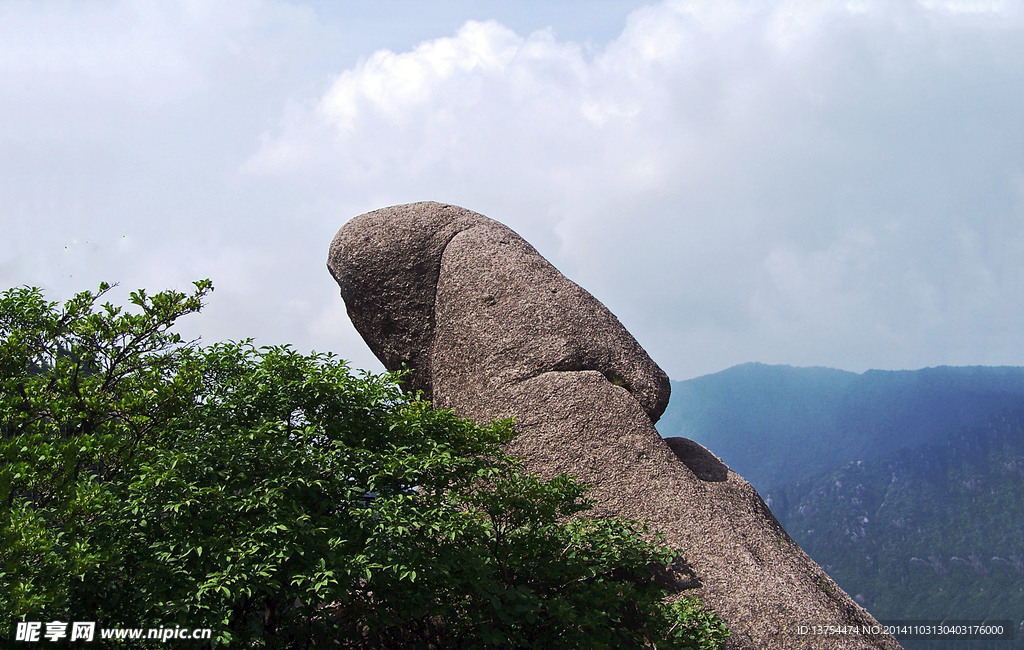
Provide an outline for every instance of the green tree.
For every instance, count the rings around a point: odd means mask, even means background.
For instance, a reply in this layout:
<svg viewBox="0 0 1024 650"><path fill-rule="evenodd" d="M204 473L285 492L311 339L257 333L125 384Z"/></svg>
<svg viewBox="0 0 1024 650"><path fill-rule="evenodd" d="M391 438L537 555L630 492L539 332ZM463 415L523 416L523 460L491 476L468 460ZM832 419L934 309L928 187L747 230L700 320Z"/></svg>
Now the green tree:
<svg viewBox="0 0 1024 650"><path fill-rule="evenodd" d="M587 518L586 487L565 475L546 481L527 473L500 449L515 434L510 421L481 427L401 391L394 375L356 374L330 354L300 354L288 347L255 348L249 341L198 347L170 331L177 318L199 310L211 284L202 280L192 294L133 292L134 312L97 302L110 287L79 294L62 306L46 301L38 289L11 289L0 296L0 620L96 620L99 627L211 627L215 637L206 644L240 647L461 648L717 648L728 634L721 622L692 596L669 603L664 579L679 559L634 522Z"/></svg>

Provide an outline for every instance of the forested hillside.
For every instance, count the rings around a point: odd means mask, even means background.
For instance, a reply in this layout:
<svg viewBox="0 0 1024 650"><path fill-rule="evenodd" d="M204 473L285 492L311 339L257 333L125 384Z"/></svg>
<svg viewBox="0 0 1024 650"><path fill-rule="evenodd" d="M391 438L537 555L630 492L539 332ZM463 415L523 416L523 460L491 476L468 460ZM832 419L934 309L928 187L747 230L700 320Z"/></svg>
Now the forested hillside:
<svg viewBox="0 0 1024 650"><path fill-rule="evenodd" d="M1019 627L1024 619L1024 367L943 367L912 371L870 371L860 374L831 369L745 364L715 374L673 384L672 400L658 427L663 436L685 436L701 442L756 486L789 534L849 593L878 619L1014 619ZM1024 629L1018 628L1016 642L903 641L907 649L1024 648Z"/></svg>
<svg viewBox="0 0 1024 650"><path fill-rule="evenodd" d="M768 491L764 497L789 534L849 593L878 619L1002 618L1020 621L1024 616L1024 410L1002 414L983 427L957 432L942 444L901 451L888 459L852 462L801 481ZM953 648L952 642L934 642L932 647L920 643L914 647ZM1014 647L1024 647L1020 629ZM1008 648L1006 642L991 647Z"/></svg>

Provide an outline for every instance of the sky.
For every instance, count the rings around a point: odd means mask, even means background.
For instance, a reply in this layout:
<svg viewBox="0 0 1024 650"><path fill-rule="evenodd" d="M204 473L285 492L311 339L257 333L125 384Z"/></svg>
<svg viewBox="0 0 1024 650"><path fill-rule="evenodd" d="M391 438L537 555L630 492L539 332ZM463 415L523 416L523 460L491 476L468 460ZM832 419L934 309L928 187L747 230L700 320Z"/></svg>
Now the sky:
<svg viewBox="0 0 1024 650"><path fill-rule="evenodd" d="M382 369L352 327L325 263L331 237L352 216L389 205L427 200L456 204L499 220L520 233L562 272L603 301L674 380L688 379L749 361L863 371L949 365L1024 365L1024 10L1019 2L988 0L667 1L596 0L307 2L270 0L114 2L103 1L0 0L0 289L31 284L58 301L105 281L120 283L111 300L123 302L131 289L188 289L192 280L210 277L215 287L202 314L182 319L179 331L207 342L244 339L337 353L357 368Z"/></svg>

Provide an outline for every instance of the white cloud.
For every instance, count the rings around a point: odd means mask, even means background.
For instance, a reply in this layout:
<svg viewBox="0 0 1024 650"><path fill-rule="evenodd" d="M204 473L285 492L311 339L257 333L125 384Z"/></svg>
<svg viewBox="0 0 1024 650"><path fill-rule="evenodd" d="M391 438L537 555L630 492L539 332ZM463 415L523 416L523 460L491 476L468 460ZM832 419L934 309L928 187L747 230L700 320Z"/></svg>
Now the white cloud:
<svg viewBox="0 0 1024 650"><path fill-rule="evenodd" d="M347 217L385 205L427 199L453 202L505 221L570 276L606 302L673 377L683 378L752 360L854 369L968 363L1023 364L1024 260L1024 18L1015 3L811 0L666 2L638 8L623 19L617 39L598 44L560 38L556 29L517 32L496 20L465 20L451 30L388 49L367 46L386 23L349 23L315 5L249 0L240 3L22 2L0 4L0 199L7 210L0 253L0 279L81 290L80 281L106 279L152 288L212 275L217 288L200 330L208 338L248 336L335 351L369 364L344 315L323 263L330 238ZM97 248L62 256L64 242L89 240Z"/></svg>
<svg viewBox="0 0 1024 650"><path fill-rule="evenodd" d="M470 21L454 37L428 41L409 53L398 55L387 50L377 51L355 71L345 71L321 101L320 110L332 120L342 135L348 135L354 130L356 121L362 111L379 114L396 126L406 126L413 118L414 112L425 107L435 107L445 83L454 77L501 76L524 41L511 31L494 22L480 23ZM476 98L454 97L448 99L464 106L474 106Z"/></svg>
<svg viewBox="0 0 1024 650"><path fill-rule="evenodd" d="M1020 168L1021 153L1005 143L1021 139L1023 37L1020 18L998 3L666 2L632 12L620 37L593 54L544 30L522 37L495 23L467 22L455 35L428 41L407 52L378 51L344 72L297 124L285 124L257 157L271 161L279 151L316 147L316 155L281 161L294 174L326 173L353 191L378 196L382 203L429 198L457 202L505 221L536 243L566 272L607 301L676 377L748 360L835 365L854 369L953 362L1024 363L1024 357L984 343L1006 338L992 318L1020 303L1019 263L994 264L994 254L1020 239L1024 227L1006 205L1016 191L1009 171ZM970 330L976 356L961 359L949 344L949 329ZM981 10L989 13L965 18L959 12Z"/></svg>
<svg viewBox="0 0 1024 650"><path fill-rule="evenodd" d="M920 5L934 11L944 11L954 14L1002 14L1011 13L1015 7L1014 3L1007 0L948 0L944 1L932 0L922 0Z"/></svg>

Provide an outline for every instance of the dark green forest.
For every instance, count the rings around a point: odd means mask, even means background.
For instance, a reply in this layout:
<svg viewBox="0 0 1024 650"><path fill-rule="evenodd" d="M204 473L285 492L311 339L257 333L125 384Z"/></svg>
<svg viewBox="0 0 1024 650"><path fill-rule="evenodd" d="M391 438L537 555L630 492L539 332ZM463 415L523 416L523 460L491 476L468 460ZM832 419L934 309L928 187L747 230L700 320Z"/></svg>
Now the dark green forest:
<svg viewBox="0 0 1024 650"><path fill-rule="evenodd" d="M673 399L659 428L663 435L685 435L703 443L757 487L785 530L853 597L879 619L1013 619L1020 627L1024 612L1024 368L934 368L916 371L851 373L830 369L746 364L709 376L673 384ZM1024 631L1018 628L1016 642L903 641L907 649L1024 648Z"/></svg>
<svg viewBox="0 0 1024 650"><path fill-rule="evenodd" d="M878 619L1013 619L1020 623L1024 609L1024 412L1018 411L999 416L987 427L961 431L943 444L901 451L892 458L872 461L856 461L796 483L767 491L766 500L787 531L839 584ZM941 642L933 647L951 648L950 642ZM1019 639L1014 647L1024 647Z"/></svg>

